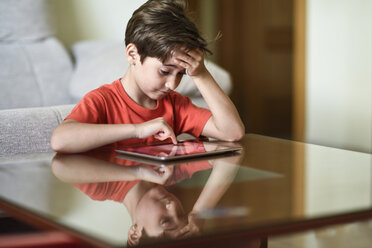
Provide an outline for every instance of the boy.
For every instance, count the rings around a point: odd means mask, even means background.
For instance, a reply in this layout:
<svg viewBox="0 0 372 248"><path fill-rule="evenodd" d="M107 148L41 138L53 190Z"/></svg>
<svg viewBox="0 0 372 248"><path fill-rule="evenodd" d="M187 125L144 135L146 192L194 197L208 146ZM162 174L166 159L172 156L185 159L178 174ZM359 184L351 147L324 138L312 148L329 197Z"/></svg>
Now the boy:
<svg viewBox="0 0 372 248"><path fill-rule="evenodd" d="M150 0L136 10L127 25L125 42L126 46L126 57L130 65L124 76L111 84L102 86L86 95L75 107L70 114L56 129L51 138L51 147L58 152L75 153L89 150L109 144L124 145L170 139L175 145L177 141L176 136L182 133L188 133L197 137L201 135L227 141L235 141L241 139L244 134L244 128L237 111L230 99L219 87L204 65L204 54L207 50L205 40L201 37L194 23L190 21L186 14L185 3L181 1L163 0ZM179 84L185 72L190 76L211 110L199 108L192 104L189 98L183 96L173 91Z"/></svg>

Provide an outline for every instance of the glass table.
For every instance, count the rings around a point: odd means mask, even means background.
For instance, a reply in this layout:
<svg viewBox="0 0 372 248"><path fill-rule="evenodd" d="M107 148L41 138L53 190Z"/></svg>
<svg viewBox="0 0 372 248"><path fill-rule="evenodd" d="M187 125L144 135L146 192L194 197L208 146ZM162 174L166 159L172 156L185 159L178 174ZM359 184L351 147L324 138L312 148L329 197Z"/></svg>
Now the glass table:
<svg viewBox="0 0 372 248"><path fill-rule="evenodd" d="M372 218L372 154L363 153L285 140L252 134L247 134L242 141L233 144L244 147L240 152L161 164L118 154L111 149L100 149L86 153L66 155L51 153L36 154L16 157L0 157L0 209L21 220L43 229L58 230L71 236L83 243L96 247L118 247L147 244L157 247L185 246L230 246L263 247L267 246L267 237L308 230Z"/></svg>

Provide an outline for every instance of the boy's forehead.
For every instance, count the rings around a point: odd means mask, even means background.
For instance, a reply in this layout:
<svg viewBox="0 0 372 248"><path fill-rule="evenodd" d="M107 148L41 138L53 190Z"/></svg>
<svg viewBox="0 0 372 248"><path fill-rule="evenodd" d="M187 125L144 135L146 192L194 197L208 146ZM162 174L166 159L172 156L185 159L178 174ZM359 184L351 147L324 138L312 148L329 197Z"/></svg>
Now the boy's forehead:
<svg viewBox="0 0 372 248"><path fill-rule="evenodd" d="M177 59L173 56L171 55L163 62L162 63L164 66L171 67L175 69L183 70L184 68L180 66L177 63Z"/></svg>
<svg viewBox="0 0 372 248"><path fill-rule="evenodd" d="M146 57L144 62L147 64L151 64L155 66L164 66L169 67L173 69L177 69L181 71L185 69L179 65L178 65L176 57L172 55L172 53L171 52L165 61L162 61L162 59L155 57Z"/></svg>

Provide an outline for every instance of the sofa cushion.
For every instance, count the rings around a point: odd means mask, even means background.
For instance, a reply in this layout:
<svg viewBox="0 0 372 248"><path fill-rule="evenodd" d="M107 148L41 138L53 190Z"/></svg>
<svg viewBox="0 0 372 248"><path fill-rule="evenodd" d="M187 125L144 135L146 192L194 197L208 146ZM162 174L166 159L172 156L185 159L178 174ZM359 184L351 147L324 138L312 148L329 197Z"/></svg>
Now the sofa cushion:
<svg viewBox="0 0 372 248"><path fill-rule="evenodd" d="M19 43L21 42L0 42L0 83L1 87L0 96L0 109L47 106L71 103L71 98L68 91L69 83L73 68L71 60L67 52L58 40L54 36L46 39L35 42Z"/></svg>
<svg viewBox="0 0 372 248"><path fill-rule="evenodd" d="M60 106L14 109L0 110L0 156L7 156L17 154L45 152L51 152L52 150L50 146L50 138L54 130L71 111L74 105L60 105Z"/></svg>
<svg viewBox="0 0 372 248"><path fill-rule="evenodd" d="M72 50L73 57L75 61L75 68L70 82L69 91L74 103L78 102L86 93L104 84L110 84L115 80L123 76L127 69L128 65L125 56L125 47L123 43L119 43L102 41L90 41L88 42L79 42L73 45Z"/></svg>
<svg viewBox="0 0 372 248"><path fill-rule="evenodd" d="M72 49L73 56L76 63L74 72L70 84L70 93L75 103L79 101L86 93L104 84L111 83L124 75L128 67L128 63L125 56L125 47L124 43L117 42L95 41L84 41L75 44ZM206 105L199 92L189 76L185 75L182 80L181 83L176 90L182 94L190 97L193 102L199 106L206 107ZM229 73L212 62L206 60L206 66L222 89L228 94L230 93L232 84Z"/></svg>
<svg viewBox="0 0 372 248"><path fill-rule="evenodd" d="M0 3L0 41L33 41L42 39L53 35L54 31L52 19L50 15L50 1L42 0L1 0Z"/></svg>

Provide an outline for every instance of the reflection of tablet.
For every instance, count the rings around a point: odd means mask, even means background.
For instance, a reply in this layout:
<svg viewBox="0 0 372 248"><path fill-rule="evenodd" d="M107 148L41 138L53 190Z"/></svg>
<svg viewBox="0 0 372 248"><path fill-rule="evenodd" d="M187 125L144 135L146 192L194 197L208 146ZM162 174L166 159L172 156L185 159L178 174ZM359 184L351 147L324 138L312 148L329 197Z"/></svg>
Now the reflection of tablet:
<svg viewBox="0 0 372 248"><path fill-rule="evenodd" d="M219 143L213 142L198 141L192 140L194 141L184 141L180 142L176 145L172 144L167 144L149 145L130 147L124 147L114 151L125 154L136 156L152 159L165 161L190 158L202 156L212 155L224 153L237 151L243 148L237 147L217 144Z"/></svg>

